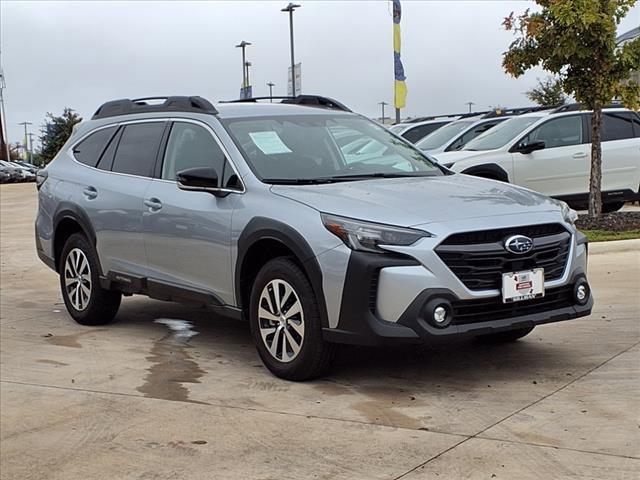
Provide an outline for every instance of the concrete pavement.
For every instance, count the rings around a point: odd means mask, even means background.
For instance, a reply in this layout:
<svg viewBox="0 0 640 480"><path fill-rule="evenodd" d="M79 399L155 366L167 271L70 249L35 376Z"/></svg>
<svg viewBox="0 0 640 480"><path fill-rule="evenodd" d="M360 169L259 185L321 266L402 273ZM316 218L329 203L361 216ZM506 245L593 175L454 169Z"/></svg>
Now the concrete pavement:
<svg viewBox="0 0 640 480"><path fill-rule="evenodd" d="M469 342L435 348L343 348L332 373L322 380L297 384L276 379L262 366L244 323L218 319L205 310L133 296L125 299L115 324L93 328L76 325L67 315L59 293L57 276L36 259L33 237L33 221L36 205L34 185L1 185L0 190L0 472L3 479L267 479L586 478L637 479L640 475L640 245L631 243L620 249L592 246L589 272L597 304L591 317L540 327L523 340L510 345L484 346ZM156 319L187 319L198 334L184 342Z"/></svg>

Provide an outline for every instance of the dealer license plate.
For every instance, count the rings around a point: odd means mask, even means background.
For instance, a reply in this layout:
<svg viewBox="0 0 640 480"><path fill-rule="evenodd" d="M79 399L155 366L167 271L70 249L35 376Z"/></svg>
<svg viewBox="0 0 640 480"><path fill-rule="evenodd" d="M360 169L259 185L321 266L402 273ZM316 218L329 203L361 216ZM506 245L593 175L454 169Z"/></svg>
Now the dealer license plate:
<svg viewBox="0 0 640 480"><path fill-rule="evenodd" d="M504 273L502 276L502 298L504 303L509 303L538 298L544 296L544 269L538 268L536 269L517 272Z"/></svg>

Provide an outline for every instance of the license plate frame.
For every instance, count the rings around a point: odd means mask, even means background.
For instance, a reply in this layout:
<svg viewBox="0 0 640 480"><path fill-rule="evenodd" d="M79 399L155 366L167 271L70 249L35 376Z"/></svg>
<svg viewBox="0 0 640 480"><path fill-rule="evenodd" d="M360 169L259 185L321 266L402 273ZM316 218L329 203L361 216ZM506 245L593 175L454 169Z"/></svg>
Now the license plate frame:
<svg viewBox="0 0 640 480"><path fill-rule="evenodd" d="M544 278L544 268L536 268L534 269L504 273L502 275L502 299L503 303L512 303L545 297Z"/></svg>

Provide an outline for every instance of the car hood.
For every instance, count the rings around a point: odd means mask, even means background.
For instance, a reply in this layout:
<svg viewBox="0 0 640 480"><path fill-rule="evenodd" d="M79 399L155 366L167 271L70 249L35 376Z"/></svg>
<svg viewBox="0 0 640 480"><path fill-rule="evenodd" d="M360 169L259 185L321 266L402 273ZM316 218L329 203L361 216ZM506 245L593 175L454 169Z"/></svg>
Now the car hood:
<svg viewBox="0 0 640 480"><path fill-rule="evenodd" d="M560 207L549 198L529 190L501 182L458 174L434 177L379 179L328 184L296 186L275 185L271 187L273 193L301 203L322 212L381 223L403 226L412 226L435 222L452 221L461 219L549 211L560 211Z"/></svg>

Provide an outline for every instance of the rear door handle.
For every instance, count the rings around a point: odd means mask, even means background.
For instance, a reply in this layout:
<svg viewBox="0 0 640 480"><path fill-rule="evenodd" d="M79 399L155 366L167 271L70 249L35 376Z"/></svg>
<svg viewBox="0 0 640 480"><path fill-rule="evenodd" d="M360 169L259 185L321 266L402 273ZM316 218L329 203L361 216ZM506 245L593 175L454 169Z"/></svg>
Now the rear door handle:
<svg viewBox="0 0 640 480"><path fill-rule="evenodd" d="M95 199L98 195L98 193L95 187L91 186L88 186L83 189L83 194L86 198L90 200Z"/></svg>
<svg viewBox="0 0 640 480"><path fill-rule="evenodd" d="M585 158L589 155L586 153L582 152L578 152L573 155L573 158L579 159L581 158Z"/></svg>
<svg viewBox="0 0 640 480"><path fill-rule="evenodd" d="M162 203L159 199L155 198L144 199L144 205L148 207L151 211L156 211L161 209L162 207Z"/></svg>

